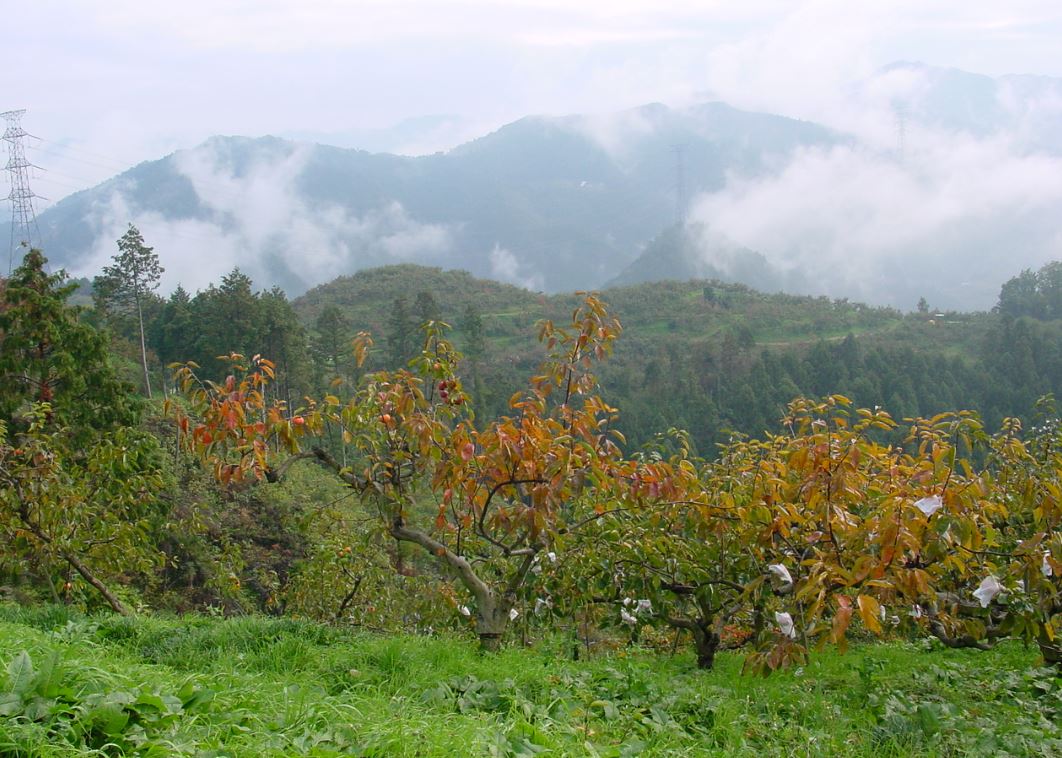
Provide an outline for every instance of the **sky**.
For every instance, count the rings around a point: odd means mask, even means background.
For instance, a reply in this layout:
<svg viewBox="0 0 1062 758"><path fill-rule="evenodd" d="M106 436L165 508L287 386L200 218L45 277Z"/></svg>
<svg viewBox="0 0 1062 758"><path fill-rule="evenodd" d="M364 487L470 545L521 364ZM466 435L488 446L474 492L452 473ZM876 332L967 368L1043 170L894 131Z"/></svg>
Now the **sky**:
<svg viewBox="0 0 1062 758"><path fill-rule="evenodd" d="M808 1L552 0L438 2L430 0L185 0L165 3L140 0L36 0L9 6L0 87L2 109L28 108L23 126L40 140L29 140L29 158L43 169L32 177L41 207L140 162L200 143L212 134L292 135L339 142L425 114L453 115L439 129L397 149L413 154L445 149L524 115L605 112L655 101L676 105L712 98L743 107L847 126L840 103L847 84L894 60L917 60L989 74L1028 73L1062 76L1062 5L1055 0L972 0Z"/></svg>

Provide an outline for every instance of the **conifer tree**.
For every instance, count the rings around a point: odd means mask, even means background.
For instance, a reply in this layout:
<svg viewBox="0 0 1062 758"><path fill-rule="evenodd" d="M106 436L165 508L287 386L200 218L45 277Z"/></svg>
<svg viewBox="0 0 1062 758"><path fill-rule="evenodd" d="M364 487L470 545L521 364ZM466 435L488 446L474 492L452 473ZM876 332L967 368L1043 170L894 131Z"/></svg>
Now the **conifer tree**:
<svg viewBox="0 0 1062 758"><path fill-rule="evenodd" d="M144 385L146 396L151 397L150 375L148 370L144 318L143 312L146 298L158 287L163 269L153 248L147 246L140 231L130 223L128 231L117 241L119 252L113 258L113 265L104 267L101 275L96 277L94 286L97 303L111 308L116 307L134 313L137 320Z"/></svg>
<svg viewBox="0 0 1062 758"><path fill-rule="evenodd" d="M135 421L136 407L128 393L128 387L118 380L109 360L106 338L81 318L81 310L65 302L77 285L67 283L64 271L49 275L45 270L46 260L39 250L31 250L0 291L0 418L15 429L21 428L23 415L34 404L48 403L53 419L58 423L87 431L105 429Z"/></svg>
<svg viewBox="0 0 1062 758"><path fill-rule="evenodd" d="M437 321L441 318L439 305L432 294L427 291L420 291L416 297L415 305L418 327L429 321Z"/></svg>
<svg viewBox="0 0 1062 758"><path fill-rule="evenodd" d="M350 353L351 323L337 306L330 304L325 307L315 321L315 335L312 346L314 357L319 368L325 370L328 382L338 379L347 380L352 358L346 354Z"/></svg>
<svg viewBox="0 0 1062 758"><path fill-rule="evenodd" d="M394 299L392 303L392 308L388 322L387 340L390 362L392 366L401 367L409 360L414 351L414 341L416 337L416 326L409 311L407 300L403 295Z"/></svg>
<svg viewBox="0 0 1062 758"><path fill-rule="evenodd" d="M149 341L164 367L174 362L193 358L196 331L196 327L191 306L191 296L182 286L178 286L163 305L159 317L155 319L149 331Z"/></svg>

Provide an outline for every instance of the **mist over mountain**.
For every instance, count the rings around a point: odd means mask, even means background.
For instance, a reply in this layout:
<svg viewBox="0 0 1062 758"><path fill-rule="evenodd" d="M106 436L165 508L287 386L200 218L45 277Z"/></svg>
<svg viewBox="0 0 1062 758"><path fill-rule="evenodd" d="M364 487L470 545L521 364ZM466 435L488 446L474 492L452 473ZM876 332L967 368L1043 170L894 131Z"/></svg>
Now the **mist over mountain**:
<svg viewBox="0 0 1062 758"><path fill-rule="evenodd" d="M708 225L715 234L763 254L786 282L805 282L802 292L823 293L909 309L922 295L938 308L990 308L998 294L998 283L1023 270L1062 256L1062 168L1058 124L1062 119L1062 79L1013 75L995 78L915 63L896 63L821 102L818 117L853 136L848 143L797 151L791 160L769 177L730 176L725 191L704 194L696 199L690 217Z"/></svg>
<svg viewBox="0 0 1062 758"><path fill-rule="evenodd" d="M724 282L744 284L762 292L798 292L808 289L808 283L799 278L799 272L787 278L772 266L762 254L736 244L720 235L702 223L674 224L651 240L640 256L618 275L606 284L610 288L665 280L716 280Z"/></svg>
<svg viewBox="0 0 1062 758"><path fill-rule="evenodd" d="M557 291L601 285L637 256L642 245L675 219L675 145L681 145L689 194L722 190L730 173L765 177L800 148L837 144L841 138L822 127L771 115L741 112L717 102L678 111L656 104L608 116L527 117L444 154L411 157L292 142L276 138L215 137L204 144L134 168L93 189L69 197L43 213L40 220L51 259L75 272L92 273L110 257L114 242L131 220L164 257L168 283L200 287L237 264L261 282L276 283L295 293L339 275L386 263L411 262L462 268L533 289Z"/></svg>
<svg viewBox="0 0 1062 758"><path fill-rule="evenodd" d="M128 223L135 223L160 254L167 270L163 286L203 287L237 265L263 286L278 284L293 295L343 274L378 265L409 262L464 269L533 290L564 291L621 282L715 276L763 288L852 298L909 309L923 295L937 308L990 308L1003 280L1062 254L1062 132L1054 128L1062 114L1062 80L1027 76L991 77L901 62L887 67L822 108L820 123L740 110L718 101L677 108L654 104L610 114L526 117L441 154L403 155L275 138L220 137L134 168L55 204L39 217L46 252L55 264L89 277L108 261ZM342 144L410 152L468 127L453 117L427 117L376 133L332 134ZM668 243L668 233L682 212L689 225ZM322 141L330 136L305 133L301 138Z"/></svg>
<svg viewBox="0 0 1062 758"><path fill-rule="evenodd" d="M1025 150L1062 154L1062 131L1058 126L1062 117L1062 80L1050 77L1027 75L1007 75L996 78L951 68L941 68L913 62L898 62L885 67L863 85L861 98L872 101L877 97L889 97L898 117L909 121L911 126L967 134L978 138L1009 137Z"/></svg>

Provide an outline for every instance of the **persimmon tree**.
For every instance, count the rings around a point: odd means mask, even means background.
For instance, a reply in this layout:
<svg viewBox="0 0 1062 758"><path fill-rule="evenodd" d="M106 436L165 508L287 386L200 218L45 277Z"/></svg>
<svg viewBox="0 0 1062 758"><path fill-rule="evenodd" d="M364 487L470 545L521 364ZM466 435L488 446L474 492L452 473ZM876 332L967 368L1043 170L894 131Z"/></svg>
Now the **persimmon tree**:
<svg viewBox="0 0 1062 758"><path fill-rule="evenodd" d="M852 409L849 399L835 394L822 400L799 399L791 403L783 422L784 432L754 444L756 463L749 467L750 519L765 526L752 549L771 570L772 578L792 582L792 592L775 597L773 623L765 632L760 651L746 661L753 670L768 671L795 660L803 660L811 646L832 642L844 649L848 628L856 617L872 634L884 634L888 625L898 625L914 606L938 607L939 592L949 584L949 564L937 560L943 526L926 520L936 502L949 502L956 513L974 519L973 533L984 514L983 503L976 498L977 475L955 470L954 448L933 447L932 440L975 433L979 426L969 413L914 424L913 451L883 441L897 425L884 410ZM950 639L945 621L939 613L931 629L944 639ZM954 550L947 548L940 555L954 556Z"/></svg>
<svg viewBox="0 0 1062 758"><path fill-rule="evenodd" d="M142 573L157 565L159 554L151 545L149 515L162 484L156 459L157 447L152 440L134 430L122 427L83 450L65 429L52 429L48 421L52 410L42 403L27 411L28 428L13 435L0 420L0 536L4 546L0 560L43 572L57 598L57 582L68 596L76 591L75 582L79 578L92 587L115 612L125 615L130 613L109 584L130 572Z"/></svg>
<svg viewBox="0 0 1062 758"><path fill-rule="evenodd" d="M1005 419L1002 430L987 441L989 450L983 475L984 491L992 504L980 524L953 521L948 525L950 542L958 545L964 555L952 557L952 565L962 564L952 575L958 580L951 597L963 634L956 638L956 646L987 648L1000 637L1015 637L1038 645L1046 662L1062 666L1062 532L1062 432L1052 398L1047 397L1039 405L1041 421L1023 440L1022 424L1016 419ZM966 536L976 534L975 542Z"/></svg>
<svg viewBox="0 0 1062 758"><path fill-rule="evenodd" d="M475 627L483 649L496 649L509 623L518 615L520 594L541 555L563 536L644 497L670 497L674 484L620 452L621 435L610 428L616 412L597 395L592 363L607 356L621 327L597 297L588 294L563 328L546 320L538 331L548 353L540 372L510 402L512 414L478 426L456 371L460 357L444 336L445 324L427 322L422 352L404 369L369 374L345 401L331 394L297 409L265 401L265 389L274 376L267 359L231 356L233 371L223 384L201 381L193 364L179 368L177 378L191 404L170 404L186 444L208 462L221 482L237 484L253 480L277 481L295 461L312 458L357 492L391 539L419 547L470 593ZM354 462L344 467L320 442L328 425L339 428ZM355 354L360 364L372 342L365 334L355 340Z"/></svg>
<svg viewBox="0 0 1062 758"><path fill-rule="evenodd" d="M1010 567L1010 574L1021 576L1014 580L1021 596L1018 608L1026 618L1021 630L1026 638L1035 638L1046 661L1062 668L1062 423L1052 397L1040 403L1041 423L1034 430L1024 446L1011 445L1003 447L1012 457L1003 469L1006 489L1013 499L1014 523L1022 538L1016 547Z"/></svg>
<svg viewBox="0 0 1062 758"><path fill-rule="evenodd" d="M882 433L897 426L881 409L852 411L848 399L835 395L822 401L799 400L792 403L785 421L789 434L770 437L763 444L752 487L753 519L758 511L769 514L769 525L755 548L764 560L793 579L793 592L779 597L774 641L748 660L753 669L766 671L805 656L810 645L832 642L844 647L846 633L854 618L875 635L908 625L924 629L951 647L987 647L1007 636L1038 642L1047 660L1055 662L1058 604L1056 567L1059 461L1054 433L1043 433L1028 447L1019 440L1020 425L1009 419L999 434L987 436L975 414L960 411L912 421L902 446L882 443Z"/></svg>
<svg viewBox="0 0 1062 758"><path fill-rule="evenodd" d="M669 483L668 497L646 497L633 507L609 512L577 536L567 558L567 571L556 577L554 595L567 595L588 603L611 605L611 622L637 629L645 625L662 626L691 634L699 668L712 668L728 623L740 616L748 622L757 608L758 597L753 580L769 570L750 549L761 526L749 519L747 498L742 499L723 472L743 463L726 454L712 463L692 456L688 435L672 429L639 455L644 470Z"/></svg>
<svg viewBox="0 0 1062 758"><path fill-rule="evenodd" d="M381 538L382 531L375 515L352 503L349 491L317 505L307 520L309 550L306 558L298 563L275 602L283 603L283 611L331 623L378 629L413 631L444 626L455 621L452 611L459 604L449 597L449 585L414 563L402 561L401 571L396 570L397 556L392 544Z"/></svg>

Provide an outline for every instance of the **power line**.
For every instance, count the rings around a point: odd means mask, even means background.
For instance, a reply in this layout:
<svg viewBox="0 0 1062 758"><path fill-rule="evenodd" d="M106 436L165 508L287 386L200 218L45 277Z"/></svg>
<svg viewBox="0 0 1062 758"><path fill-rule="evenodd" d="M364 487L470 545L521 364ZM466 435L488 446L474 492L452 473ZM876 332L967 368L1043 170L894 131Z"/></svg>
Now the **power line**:
<svg viewBox="0 0 1062 758"><path fill-rule="evenodd" d="M26 111L21 109L4 112L0 115L8 124L1 138L8 143L9 159L6 168L10 174L11 189L8 198L12 205L11 236L9 254L9 275L13 269L16 244L31 247L35 244L39 247L41 243L41 236L33 204L34 194L29 183L29 168L39 168L30 163L26 158L23 140L28 134L21 126L21 119Z"/></svg>
<svg viewBox="0 0 1062 758"><path fill-rule="evenodd" d="M134 164L128 159L101 153L85 149L68 142L52 140L30 135L34 139L38 141L39 145L31 145L30 148L46 154L53 154L57 152L66 153L76 152L108 165L104 166L99 163L89 164L106 168L116 168L120 170L126 170Z"/></svg>
<svg viewBox="0 0 1062 758"><path fill-rule="evenodd" d="M45 139L33 137L49 147L30 146L30 149L42 154L74 161L83 165L115 172L119 174L126 173L136 167L113 157ZM201 193L196 185L200 185L215 195L221 195L234 200L245 201L247 196L237 188L230 186L224 182L197 177L193 179L177 168L177 173L188 178L200 199L206 201L205 195L210 193ZM85 180L85 186L78 189L89 189L108 180L107 179ZM88 160L73 153L80 153L91 156L97 156L104 161ZM168 156L157 160L159 161L172 160L173 156ZM198 148L193 148L187 152L191 152Z"/></svg>

